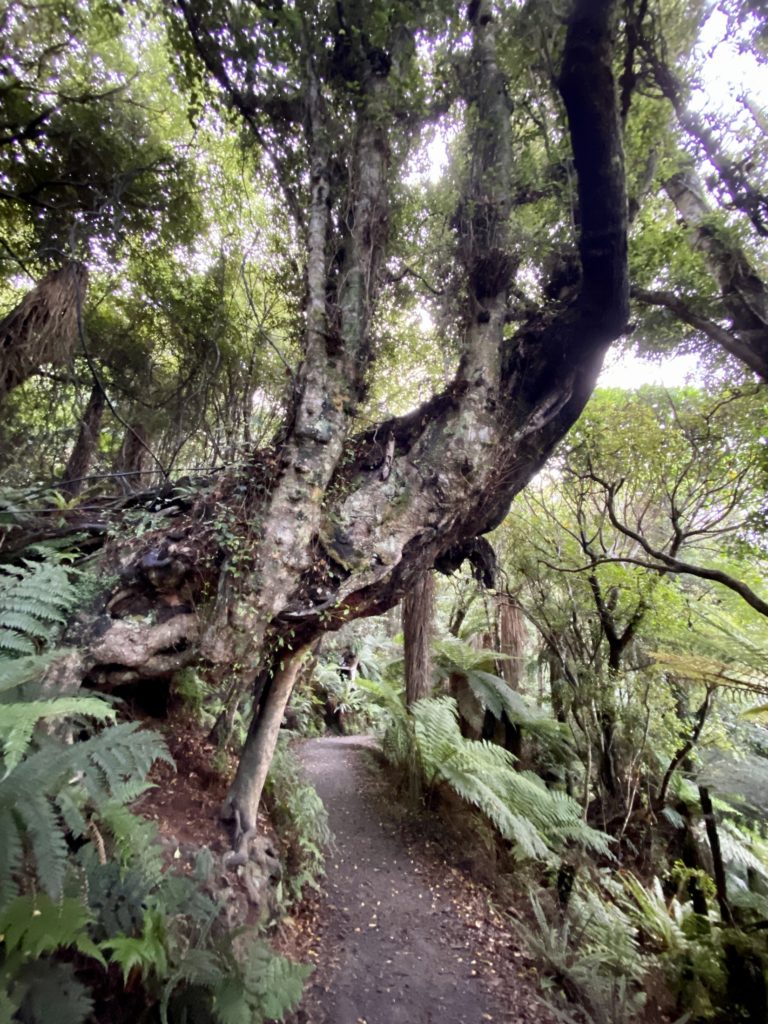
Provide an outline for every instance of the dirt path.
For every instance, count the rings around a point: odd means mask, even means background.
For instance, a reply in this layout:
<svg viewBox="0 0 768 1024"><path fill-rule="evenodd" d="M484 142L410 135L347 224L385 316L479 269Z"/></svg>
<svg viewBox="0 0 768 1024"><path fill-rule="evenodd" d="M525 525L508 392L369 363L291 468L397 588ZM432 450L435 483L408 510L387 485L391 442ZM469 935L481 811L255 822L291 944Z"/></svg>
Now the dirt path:
<svg viewBox="0 0 768 1024"><path fill-rule="evenodd" d="M524 975L524 957L507 931L489 915L486 895L443 860L425 837L405 835L386 782L372 766L366 750L373 742L356 736L307 741L300 749L306 772L326 805L337 848L329 857L325 900L316 945L317 965L304 1002L303 1017L310 1024L482 1024L487 1021L508 1024L541 1024L550 1018L536 1002L531 982Z"/></svg>

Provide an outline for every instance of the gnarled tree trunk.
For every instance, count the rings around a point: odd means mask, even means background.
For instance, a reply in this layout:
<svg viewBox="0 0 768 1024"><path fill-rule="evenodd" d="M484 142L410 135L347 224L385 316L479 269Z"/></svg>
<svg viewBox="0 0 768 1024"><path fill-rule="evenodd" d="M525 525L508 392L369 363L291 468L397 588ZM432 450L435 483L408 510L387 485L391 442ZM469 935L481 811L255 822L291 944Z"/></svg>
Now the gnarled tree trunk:
<svg viewBox="0 0 768 1024"><path fill-rule="evenodd" d="M559 87L567 114L578 186L577 284L569 294L535 310L517 304L513 281L520 258L509 240L508 221L513 201L513 143L505 78L496 57L497 26L489 0L473 0L467 11L472 43L461 84L470 112L472 154L455 220L457 265L464 284L458 297L461 357L452 383L419 408L359 433L358 423L375 344L371 332L387 249L392 162L408 151L391 143L403 82L416 50L413 33L400 23L393 26L387 52L363 45L365 25L337 27L339 50L347 47L340 87L344 102L333 111L309 24L302 44L307 50L297 121L287 109L269 125L288 144L303 136L308 207L299 222L306 250L306 293L303 361L296 377L292 412L273 448L176 522L165 538L151 537L129 567L120 561L121 587L134 570L133 583L167 606L187 594L196 624L186 640L175 633L172 646L156 626L142 649L158 665L195 655L223 676L238 672L243 687L251 684L268 650L290 649L262 701L258 719L248 737L225 810L252 826L266 770L303 649L322 633L360 616L379 614L394 606L445 553L492 529L581 412L593 388L607 347L624 330L628 316L627 215L621 135L613 73L612 1L576 0L567 31ZM207 5L178 0L203 62L250 124L272 116L266 100L242 95L217 51L216 31L206 29ZM237 507L243 550L216 546L208 522L227 501L245 493ZM367 5L348 5L347 16L364 17ZM127 618L117 624L128 634L143 627ZM338 137L350 148L341 153L332 149ZM131 602L111 603L113 617ZM98 667L97 643L89 657Z"/></svg>

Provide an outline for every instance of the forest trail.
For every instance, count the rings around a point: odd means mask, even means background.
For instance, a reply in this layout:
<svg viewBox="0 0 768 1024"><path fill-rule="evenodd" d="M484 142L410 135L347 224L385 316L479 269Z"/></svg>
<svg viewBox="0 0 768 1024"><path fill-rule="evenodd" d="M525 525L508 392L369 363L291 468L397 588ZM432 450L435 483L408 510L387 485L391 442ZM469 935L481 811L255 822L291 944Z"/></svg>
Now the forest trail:
<svg viewBox="0 0 768 1024"><path fill-rule="evenodd" d="M309 1024L524 1024L551 1020L537 1000L533 984L522 972L525 961L517 943L494 914L489 914L484 892L444 861L434 843L404 827L386 778L372 764L368 753L376 743L367 737L340 737L306 741L299 750L305 771L327 808L336 843L327 860L326 896L321 907L315 971L309 981L301 1018Z"/></svg>

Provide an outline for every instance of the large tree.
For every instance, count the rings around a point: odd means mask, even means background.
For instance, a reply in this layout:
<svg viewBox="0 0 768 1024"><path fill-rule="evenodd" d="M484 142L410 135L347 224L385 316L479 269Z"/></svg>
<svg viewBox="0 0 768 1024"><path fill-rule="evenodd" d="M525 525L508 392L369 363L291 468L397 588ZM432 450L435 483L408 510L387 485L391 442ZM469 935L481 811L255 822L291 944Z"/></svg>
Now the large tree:
<svg viewBox="0 0 768 1024"><path fill-rule="evenodd" d="M636 13L608 0L572 0L560 15L548 5L474 1L458 12L451 3L315 2L179 0L164 10L178 81L194 99L193 114L218 103L227 123L241 128L254 170L271 202L284 208L285 304L291 307L301 358L285 361L284 419L268 448L250 447L244 464L179 503L174 523L109 548L119 579L93 634L83 642L82 673L93 684L168 677L181 666L200 660L227 685L231 703L252 688L256 710L227 806L241 836L251 830L282 713L304 652L322 631L393 606L432 565L445 570L486 551L475 539L492 529L582 412L610 344L626 330L629 313L628 226L648 190L646 130L663 131L667 117L649 116L649 97L634 100L640 65ZM421 406L398 416L376 416L376 400L408 382L404 315L421 307L432 311L448 383ZM416 176L413 159L433 132L441 131L452 153L452 171L432 189ZM635 162L625 169L624 138Z"/></svg>
<svg viewBox="0 0 768 1024"><path fill-rule="evenodd" d="M514 248L509 223L517 199L511 101L497 51L498 21L490 2L470 3L465 26L456 26L446 8L357 3L316 8L265 7L260 22L222 31L233 10L185 2L179 5L196 52L262 141L297 215L297 230L305 246L305 335L291 414L277 446L265 494L247 510L259 530L251 565L238 586L230 586L202 631L202 650L211 661L256 666L278 636L290 638L267 681L230 794L230 806L244 832L252 826L277 727L304 649L318 632L355 615L374 614L396 602L421 572L450 550L460 559L464 542L496 525L515 494L543 462L584 407L608 345L625 327L628 315L627 210L620 126L614 81L614 12L612 3L577 3L571 13L560 60L558 87L565 108L578 184L576 247L570 257L575 283L569 296L527 309L515 302L514 280L525 254ZM391 187L401 173L411 138L453 97L463 101L466 117L466 164L455 218L455 256L461 280L453 301L460 355L455 377L443 392L414 412L361 433L354 430L375 353L375 320L391 237ZM468 36L447 96L424 97L426 81L417 35L441 30ZM253 80L252 68L267 56L267 72ZM251 46L245 65L236 58ZM218 44L232 39L233 53Z"/></svg>

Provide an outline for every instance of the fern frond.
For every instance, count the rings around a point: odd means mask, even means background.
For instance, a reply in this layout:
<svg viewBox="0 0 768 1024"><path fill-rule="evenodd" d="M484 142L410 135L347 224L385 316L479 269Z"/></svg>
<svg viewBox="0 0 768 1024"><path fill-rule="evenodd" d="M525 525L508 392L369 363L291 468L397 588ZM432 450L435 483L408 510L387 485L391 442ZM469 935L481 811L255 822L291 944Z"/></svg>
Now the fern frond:
<svg viewBox="0 0 768 1024"><path fill-rule="evenodd" d="M35 654L39 645L54 640L66 620L66 614L74 608L77 600L76 591L69 577L70 571L59 562L49 557L45 562L35 562L25 559L20 566L0 567L0 660Z"/></svg>
<svg viewBox="0 0 768 1024"><path fill-rule="evenodd" d="M92 1019L93 1001L87 989L77 978L72 964L44 958L24 965L14 978L13 993L19 1015L13 1015L13 1020L21 1020L29 1024L47 1024L53 1020L58 1024L83 1024ZM0 1021L6 1021L2 1014L2 1003L0 1003Z"/></svg>
<svg viewBox="0 0 768 1024"><path fill-rule="evenodd" d="M22 656L11 659L0 656L0 693L7 692L24 684L40 678L45 670L64 652L64 648L42 654Z"/></svg>
<svg viewBox="0 0 768 1024"><path fill-rule="evenodd" d="M486 648L477 648L456 637L448 636L434 642L435 664L440 674L444 676L450 675L455 673L467 675L471 672L484 672L488 674L494 674L497 663L501 660L509 660L509 656Z"/></svg>
<svg viewBox="0 0 768 1024"><path fill-rule="evenodd" d="M92 914L80 899L64 898L55 902L44 894L18 896L0 916L0 933L4 938L6 956L17 951L25 956L36 957L67 947L73 947L105 965L104 958L88 935L87 929L92 920Z"/></svg>
<svg viewBox="0 0 768 1024"><path fill-rule="evenodd" d="M140 871L148 884L156 884L162 876L163 864L162 854L157 842L157 828L154 823L135 814L128 808L115 801L106 801L100 805L98 812L100 827L104 827L113 837L119 862Z"/></svg>
<svg viewBox="0 0 768 1024"><path fill-rule="evenodd" d="M23 851L22 840L12 806L0 806L0 913L4 909L16 894L17 890L15 875L21 863Z"/></svg>
<svg viewBox="0 0 768 1024"><path fill-rule="evenodd" d="M114 720L115 710L98 697L63 697L54 699L31 701L4 706L0 726L0 748L5 764L5 776L9 774L27 753L35 728L40 721L58 720L78 716L90 717L99 721Z"/></svg>
<svg viewBox="0 0 768 1024"><path fill-rule="evenodd" d="M20 611L15 608L0 608L0 627L7 630L13 630L19 633L44 639L49 639L53 631L51 622L61 623L64 619L60 614L56 613L55 618L33 614L22 607Z"/></svg>
<svg viewBox="0 0 768 1024"><path fill-rule="evenodd" d="M185 984L193 987L198 990L203 989L212 990L225 979L228 965L218 951L193 947L186 952L164 985L160 1006L160 1014L161 1024L168 1024L168 1011L170 999L178 987Z"/></svg>
<svg viewBox="0 0 768 1024"><path fill-rule="evenodd" d="M745 871L750 870L759 875L764 879L768 879L768 865L757 856L751 848L749 837L735 826L732 822L725 821L720 824L720 841L722 857L725 864Z"/></svg>
<svg viewBox="0 0 768 1024"><path fill-rule="evenodd" d="M68 850L61 827L51 803L44 799L26 801L16 807L16 814L23 824L25 831L30 837L38 878L45 891L54 899L59 899L62 893L67 864Z"/></svg>
<svg viewBox="0 0 768 1024"><path fill-rule="evenodd" d="M78 859L85 873L88 906L95 917L90 929L95 941L102 941L113 935L135 936L141 933L146 906L147 892L146 880L139 872L122 868L112 860L102 864L95 855L92 847L86 846L79 852Z"/></svg>
<svg viewBox="0 0 768 1024"><path fill-rule="evenodd" d="M264 941L257 941L252 943L247 953L243 971L244 986L249 995L253 1009L266 1019L282 1019L285 1013L296 1008L301 1000L304 983L312 970L311 966L294 963L284 957L276 955Z"/></svg>
<svg viewBox="0 0 768 1024"><path fill-rule="evenodd" d="M415 736L425 775L432 785L437 779L446 782L465 800L480 809L496 826L504 837L515 843L518 855L547 860L571 841L610 857L609 838L589 827L582 819L580 806L565 793L551 790L533 773L515 771L513 756L501 747L486 741L467 740L460 732L457 705L453 698L444 696L417 702L413 709Z"/></svg>
<svg viewBox="0 0 768 1024"><path fill-rule="evenodd" d="M36 647L32 639L26 636L7 629L0 629L0 659L4 658L19 657L34 655L36 651Z"/></svg>
<svg viewBox="0 0 768 1024"><path fill-rule="evenodd" d="M119 849L133 852L140 838L144 841L143 854L148 877L154 878L160 874L159 851L148 838L153 826L111 801L115 797L134 792L143 785L147 766L157 757L173 763L160 737L131 725L113 726L97 736L70 746L48 746L27 756L0 782L0 825L4 825L0 847L0 907L16 893L14 872L19 862L19 851L28 840L40 884L53 899L60 897L66 871L68 851L64 836L69 822L82 832L83 821L75 803L67 797L71 780L78 777L77 786L94 804L114 835ZM112 752L106 768L103 752L108 746ZM117 824L121 814L122 833Z"/></svg>
<svg viewBox="0 0 768 1024"><path fill-rule="evenodd" d="M164 977L168 971L168 959L166 943L166 931L162 914L156 910L145 910L142 934L138 937L116 936L101 943L100 948L110 952L110 961L117 964L122 970L124 983L132 972L135 968L143 975L155 974L159 977Z"/></svg>

